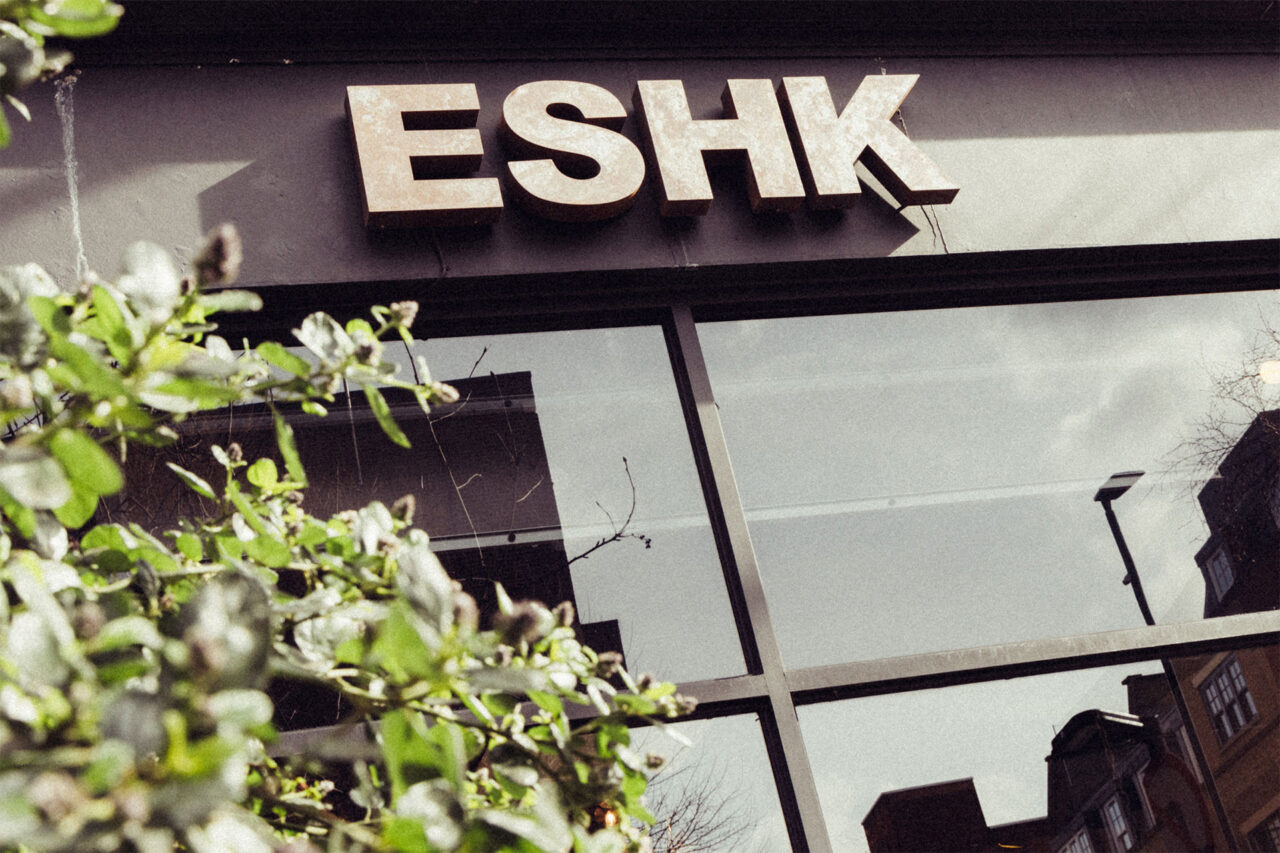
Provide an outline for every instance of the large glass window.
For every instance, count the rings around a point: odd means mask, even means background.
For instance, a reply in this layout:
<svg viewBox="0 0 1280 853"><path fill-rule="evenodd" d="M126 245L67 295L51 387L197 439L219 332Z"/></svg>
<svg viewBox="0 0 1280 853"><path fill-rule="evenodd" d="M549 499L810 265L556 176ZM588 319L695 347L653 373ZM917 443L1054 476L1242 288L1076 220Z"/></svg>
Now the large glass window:
<svg viewBox="0 0 1280 853"><path fill-rule="evenodd" d="M1076 842L1073 828L1085 819L1096 822L1103 839L1102 806L1162 749L1145 726L1174 711L1168 682L1155 662L1136 666L1104 668L807 705L798 710L834 850L843 853L905 849L989 849L999 845L1058 850ZM1180 758L1171 759L1181 769L1163 772L1152 795L1160 804L1180 796L1168 780L1192 777Z"/></svg>
<svg viewBox="0 0 1280 853"><path fill-rule="evenodd" d="M404 494L416 497L415 523L427 530L444 565L487 610L495 606L492 581L500 581L513 597L575 603L585 640L596 649L621 649L631 670L681 682L743 674L744 665L661 328L636 327L446 339L388 344L387 357L400 363L402 374L425 380L416 357L421 355L433 378L456 385L461 399L424 415L410 396L387 390L386 398L413 448L401 449L386 439L358 389L340 395L327 417L291 416L311 485L305 498L313 513L336 512L379 500L389 506ZM275 453L271 420L266 414L238 408L189 423L176 453L182 465L212 477L208 444L239 441L248 458ZM199 500L176 483L156 458L131 454L131 483L147 484L116 501L114 510L159 526L182 500Z"/></svg>
<svg viewBox="0 0 1280 853"><path fill-rule="evenodd" d="M1266 513L1267 494L1246 501L1222 483L1245 482L1223 474L1215 491L1200 488L1268 399L1244 400L1218 381L1226 374L1248 377L1253 340L1274 312L1272 295L1232 294L709 323L698 329L786 665L800 667L1141 625L1110 528L1093 497L1112 473L1136 469L1148 472L1114 507L1158 622L1197 620L1203 612L1204 583L1193 557L1208 537L1207 514L1215 527L1253 525L1231 515L1253 506Z"/></svg>

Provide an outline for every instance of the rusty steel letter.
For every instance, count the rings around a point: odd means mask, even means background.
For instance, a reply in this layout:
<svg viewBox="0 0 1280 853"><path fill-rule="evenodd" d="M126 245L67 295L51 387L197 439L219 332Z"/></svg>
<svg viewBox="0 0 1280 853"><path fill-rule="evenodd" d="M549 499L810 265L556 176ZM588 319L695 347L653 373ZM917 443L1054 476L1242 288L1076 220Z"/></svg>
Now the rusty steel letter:
<svg viewBox="0 0 1280 853"><path fill-rule="evenodd" d="M631 207L646 175L643 156L633 142L618 132L626 119L626 109L613 94L594 84L570 81L539 81L519 86L508 95L503 106L501 132L505 145L516 154L529 159L508 162L509 189L522 206L540 216L558 221L577 222L602 220L620 215ZM572 107L581 117L576 120L552 115L552 108Z"/></svg>
<svg viewBox="0 0 1280 853"><path fill-rule="evenodd" d="M812 208L838 208L851 206L861 192L853 162L860 160L900 204L950 204L959 190L892 122L892 118L920 75L868 75L862 82L838 118L824 77L787 77L778 92L790 124L796 129L803 154L802 165Z"/></svg>
<svg viewBox="0 0 1280 853"><path fill-rule="evenodd" d="M495 178L458 177L477 170L484 155L480 135L474 126L479 107L475 84L424 84L416 85L348 86L346 104L362 179L365 226L400 227L483 224L498 221L503 205L499 181Z"/></svg>
<svg viewBox="0 0 1280 853"><path fill-rule="evenodd" d="M708 210L713 196L702 154L713 151L744 151L748 161L746 172L752 211L797 211L804 203L804 190L780 110L770 80L729 80L722 97L726 119L693 120L683 84L678 80L639 81L633 97L636 109L645 115L649 141L658 167L662 196L660 213L664 216L704 215Z"/></svg>

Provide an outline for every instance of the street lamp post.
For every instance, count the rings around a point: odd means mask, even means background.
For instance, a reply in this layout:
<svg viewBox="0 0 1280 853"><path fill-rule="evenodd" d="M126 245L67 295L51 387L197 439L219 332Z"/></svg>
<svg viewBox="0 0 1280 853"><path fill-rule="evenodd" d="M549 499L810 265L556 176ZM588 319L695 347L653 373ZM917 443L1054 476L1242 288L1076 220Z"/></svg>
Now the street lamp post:
<svg viewBox="0 0 1280 853"><path fill-rule="evenodd" d="M1155 621L1146 598L1135 564L1123 536L1116 516L1111 506L1112 502L1124 494L1145 473L1141 471L1128 471L1112 475L1095 494L1094 500L1101 503L1127 573L1122 582L1132 587L1145 622L1149 626L1155 626ZM1198 733L1192 723L1185 697L1170 661L1162 658L1161 663L1177 708L1190 741L1195 758L1229 849L1240 850L1202 747Z"/></svg>

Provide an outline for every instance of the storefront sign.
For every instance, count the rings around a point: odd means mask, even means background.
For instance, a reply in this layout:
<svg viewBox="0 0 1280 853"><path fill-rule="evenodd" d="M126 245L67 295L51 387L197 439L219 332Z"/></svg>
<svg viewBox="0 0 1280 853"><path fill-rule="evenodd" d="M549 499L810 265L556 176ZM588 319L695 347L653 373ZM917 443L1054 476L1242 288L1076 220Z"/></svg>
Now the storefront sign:
<svg viewBox="0 0 1280 853"><path fill-rule="evenodd" d="M776 92L768 79L730 79L722 96L725 118L693 120L683 85L679 80L639 80L632 99L652 163L657 167L662 216L695 216L707 213L713 198L703 155L717 151L745 155L747 188L753 212L851 207L860 193L854 163L860 160L900 204L947 204L959 191L891 120L919 75L867 75L842 111L837 112L824 77L787 77ZM504 202L499 179L473 176L485 155L476 122L480 106L474 84L348 86L347 105L362 180L366 226L405 227L493 223L500 217ZM627 118L626 108L612 93L588 82L542 81L517 86L503 103L500 134L508 155L505 190L532 214L559 221L594 221L618 216L630 208L645 177L645 159L634 142L620 132Z"/></svg>

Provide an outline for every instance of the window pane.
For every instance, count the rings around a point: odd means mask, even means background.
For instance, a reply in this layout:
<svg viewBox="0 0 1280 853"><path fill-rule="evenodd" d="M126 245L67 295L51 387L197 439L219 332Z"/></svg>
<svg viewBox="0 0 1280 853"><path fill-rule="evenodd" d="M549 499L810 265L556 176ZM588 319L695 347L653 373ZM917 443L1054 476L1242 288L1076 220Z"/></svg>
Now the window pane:
<svg viewBox="0 0 1280 853"><path fill-rule="evenodd" d="M872 850L996 849L997 845L1043 850L1202 849L1214 832L1211 801L1179 750L1179 715L1159 662L1152 662L850 700L802 707L799 716L834 849L843 853ZM1254 800L1272 797L1280 778L1270 769L1260 778L1257 768L1272 766L1276 740L1251 744L1250 753L1232 762L1210 758L1228 813L1243 818ZM1196 719L1201 738L1213 742L1212 730ZM1147 802L1157 819L1152 823L1144 818ZM1178 661L1193 670L1197 660ZM1238 654L1264 655L1260 649ZM1280 717L1280 705L1269 712Z"/></svg>
<svg viewBox="0 0 1280 853"><path fill-rule="evenodd" d="M700 335L786 664L796 667L1135 626L1142 621L1096 492L1112 473L1136 469L1148 471L1114 507L1158 622L1199 619L1205 611L1206 562L1221 540L1230 546L1236 583L1214 613L1276 607L1274 573L1280 540L1269 506L1276 475L1276 413L1262 416L1244 441L1240 440L1257 410L1280 407L1280 393L1256 379L1262 359L1280 359L1280 346L1264 329L1275 308L1273 294L1243 294L990 307L702 324ZM1230 450L1221 475L1205 484L1215 464Z"/></svg>
<svg viewBox="0 0 1280 853"><path fill-rule="evenodd" d="M415 523L427 530L445 567L490 611L494 605L492 580L501 581L513 597L575 602L586 641L599 649L621 648L631 669L681 681L729 676L745 671L661 330L648 327L418 341L411 351L425 358L433 378L456 384L462 399L424 416L410 396L388 389L385 395L413 448L405 451L386 439L359 391L337 399L326 418L290 415L311 483L305 503L313 514L332 513L377 499L388 505L406 493L416 496ZM240 441L248 458L276 454L268 415L238 407L232 414L217 413L187 427L177 461L214 481L207 445ZM115 514L160 525L190 496L154 458L130 454L130 492L113 504ZM405 376L413 375L409 349L397 341L386 348Z"/></svg>
<svg viewBox="0 0 1280 853"><path fill-rule="evenodd" d="M659 729L635 729L635 748L642 753L655 753L671 759L657 774L646 792L645 802L656 819L652 836L655 853L774 853L790 849L784 822L757 717L739 716L680 723L668 727L692 744L686 747Z"/></svg>
<svg viewBox="0 0 1280 853"><path fill-rule="evenodd" d="M510 490L505 506L513 509L530 488L554 493L553 518L560 528L572 586L583 622L615 621L630 669L680 681L739 675L745 670L661 329L642 327L431 340L419 348L436 378L527 374L547 459L540 486L534 477ZM475 472L454 464L454 476L461 485ZM503 448L501 452L522 453L522 447Z"/></svg>

